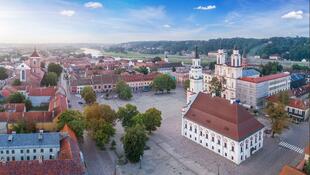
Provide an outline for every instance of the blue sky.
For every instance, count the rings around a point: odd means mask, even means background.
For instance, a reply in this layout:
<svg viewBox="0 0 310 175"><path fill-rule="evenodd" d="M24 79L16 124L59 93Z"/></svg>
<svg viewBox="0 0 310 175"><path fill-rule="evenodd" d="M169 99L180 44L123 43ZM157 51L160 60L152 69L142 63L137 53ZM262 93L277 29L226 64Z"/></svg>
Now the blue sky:
<svg viewBox="0 0 310 175"><path fill-rule="evenodd" d="M151 40L203 40L213 38L240 37L247 37L262 38L276 36L309 36L309 0L104 0L100 1L74 0L0 0L0 43L67 43L86 42L109 43L117 43L130 41Z"/></svg>

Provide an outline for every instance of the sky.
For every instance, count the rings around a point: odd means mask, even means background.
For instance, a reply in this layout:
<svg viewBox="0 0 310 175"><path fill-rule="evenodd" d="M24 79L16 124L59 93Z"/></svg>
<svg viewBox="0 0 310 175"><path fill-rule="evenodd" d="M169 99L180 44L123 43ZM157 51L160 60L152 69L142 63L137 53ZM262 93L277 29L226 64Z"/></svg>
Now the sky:
<svg viewBox="0 0 310 175"><path fill-rule="evenodd" d="M309 0L106 0L98 1L76 0L0 0L0 43L119 43L133 41L170 40L206 40L214 38L229 38L233 37L262 38L266 38L276 36L309 36Z"/></svg>

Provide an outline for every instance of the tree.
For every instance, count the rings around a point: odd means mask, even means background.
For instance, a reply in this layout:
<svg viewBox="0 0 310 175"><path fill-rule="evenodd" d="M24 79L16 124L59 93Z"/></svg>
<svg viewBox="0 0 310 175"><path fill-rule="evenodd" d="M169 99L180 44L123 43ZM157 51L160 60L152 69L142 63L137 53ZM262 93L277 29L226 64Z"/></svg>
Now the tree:
<svg viewBox="0 0 310 175"><path fill-rule="evenodd" d="M208 65L208 66L210 70L214 70L215 68L215 66L216 62L214 60L212 63L211 61Z"/></svg>
<svg viewBox="0 0 310 175"><path fill-rule="evenodd" d="M145 129L151 133L151 132L157 130L155 129L158 129L156 128L161 126L161 122L162 118L161 115L161 111L160 111L155 108L151 108L149 109L142 115L143 117L143 123L145 127Z"/></svg>
<svg viewBox="0 0 310 175"><path fill-rule="evenodd" d="M185 91L187 91L188 88L189 90L190 86L190 80L188 79L184 81L184 86L183 86Z"/></svg>
<svg viewBox="0 0 310 175"><path fill-rule="evenodd" d="M119 98L124 100L128 100L132 98L132 93L131 89L128 84L124 81L118 81L116 85L116 91L118 94Z"/></svg>
<svg viewBox="0 0 310 175"><path fill-rule="evenodd" d="M76 110L67 110L60 114L57 122L57 126L58 130L62 129L66 123L72 130L73 130L78 138L84 137L83 136L83 132L86 127L86 122L85 118L80 111Z"/></svg>
<svg viewBox="0 0 310 175"><path fill-rule="evenodd" d="M32 104L31 100L28 98L25 100L24 101L26 109L26 111L28 111L33 107Z"/></svg>
<svg viewBox="0 0 310 175"><path fill-rule="evenodd" d="M135 116L139 114L139 110L138 112L137 107L131 104L126 104L125 107L119 107L118 112L117 110L117 114L118 118L122 121L122 126L125 127L130 127L134 125L134 121L131 119Z"/></svg>
<svg viewBox="0 0 310 175"><path fill-rule="evenodd" d="M280 93L279 91L278 97L278 101L285 106L288 105L289 101L289 96L288 91L281 91Z"/></svg>
<svg viewBox="0 0 310 175"><path fill-rule="evenodd" d="M217 96L221 96L221 92L223 92L223 87L221 82L218 78L214 77L213 77L210 83L210 92L213 93Z"/></svg>
<svg viewBox="0 0 310 175"><path fill-rule="evenodd" d="M22 93L18 92L11 94L8 98L8 102L11 103L24 103L25 99L25 97Z"/></svg>
<svg viewBox="0 0 310 175"><path fill-rule="evenodd" d="M92 135L95 140L98 147L103 148L105 144L109 143L110 139L110 137L114 135L115 133L115 129L114 129L112 124L111 123L101 122L97 129L92 132Z"/></svg>
<svg viewBox="0 0 310 175"><path fill-rule="evenodd" d="M20 86L21 85L21 81L19 79L15 79L12 84L14 86Z"/></svg>
<svg viewBox="0 0 310 175"><path fill-rule="evenodd" d="M136 71L141 73L145 75L149 73L149 71L147 67L143 66L140 67L134 70L136 70Z"/></svg>
<svg viewBox="0 0 310 175"><path fill-rule="evenodd" d="M51 63L48 65L48 72L53 72L57 74L57 78L58 77L60 76L62 72L62 68L59 64Z"/></svg>
<svg viewBox="0 0 310 175"><path fill-rule="evenodd" d="M96 102L96 94L92 88L93 87L88 86L86 87L84 87L81 93L81 97L84 99L87 104L94 104L92 103Z"/></svg>
<svg viewBox="0 0 310 175"><path fill-rule="evenodd" d="M23 120L25 119L20 119L22 120L18 120L14 125L13 123L13 128L11 129L17 133L31 133L36 131L36 127L34 122Z"/></svg>
<svg viewBox="0 0 310 175"><path fill-rule="evenodd" d="M109 106L107 105L99 105L97 102L93 104L85 107L84 112L84 114L86 118L86 126L88 130L89 130L92 137L96 142L96 143L99 147L103 148L105 144L109 142L111 135L112 137L115 133L115 129L113 127L117 118L116 112Z"/></svg>
<svg viewBox="0 0 310 175"><path fill-rule="evenodd" d="M308 160L304 168L305 172L309 175L310 173L310 158L308 158Z"/></svg>
<svg viewBox="0 0 310 175"><path fill-rule="evenodd" d="M156 92L159 91L164 92L165 90L169 93L171 89L175 89L176 87L176 81L170 76L166 74L161 74L159 75L154 78L152 86L153 88Z"/></svg>
<svg viewBox="0 0 310 175"><path fill-rule="evenodd" d="M4 67L0 67L0 80L4 80L8 78L8 75L6 69Z"/></svg>
<svg viewBox="0 0 310 175"><path fill-rule="evenodd" d="M47 86L56 86L58 81L58 78L56 73L52 72L48 72L48 73L44 75L42 80L41 81L41 85L49 87Z"/></svg>
<svg viewBox="0 0 310 175"><path fill-rule="evenodd" d="M172 67L172 72L175 72L176 70L176 68L174 67Z"/></svg>
<svg viewBox="0 0 310 175"><path fill-rule="evenodd" d="M144 154L144 148L146 144L147 137L144 127L138 124L133 127L126 129L126 131L125 135L123 139L123 144L124 150L126 157L129 161L134 163L139 161L141 156Z"/></svg>
<svg viewBox="0 0 310 175"><path fill-rule="evenodd" d="M280 103L281 104L275 104L271 102L268 102L267 105L266 111L268 115L268 116L271 121L272 136L273 138L275 134L281 134L283 129L288 126L288 116L284 108L284 105Z"/></svg>
<svg viewBox="0 0 310 175"><path fill-rule="evenodd" d="M277 73L282 71L283 70L283 66L280 63L276 62L268 62L267 64L263 65L261 65L261 71L262 75L268 75Z"/></svg>
<svg viewBox="0 0 310 175"><path fill-rule="evenodd" d="M160 57L156 56L157 57L152 58L152 61L153 63L158 62L162 60Z"/></svg>

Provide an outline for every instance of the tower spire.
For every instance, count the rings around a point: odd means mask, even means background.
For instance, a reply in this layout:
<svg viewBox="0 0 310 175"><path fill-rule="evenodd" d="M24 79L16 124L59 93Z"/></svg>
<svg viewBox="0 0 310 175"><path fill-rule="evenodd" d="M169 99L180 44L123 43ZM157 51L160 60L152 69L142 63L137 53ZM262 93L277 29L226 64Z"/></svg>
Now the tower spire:
<svg viewBox="0 0 310 175"><path fill-rule="evenodd" d="M195 58L198 59L199 57L198 51L198 47L196 45L195 48Z"/></svg>

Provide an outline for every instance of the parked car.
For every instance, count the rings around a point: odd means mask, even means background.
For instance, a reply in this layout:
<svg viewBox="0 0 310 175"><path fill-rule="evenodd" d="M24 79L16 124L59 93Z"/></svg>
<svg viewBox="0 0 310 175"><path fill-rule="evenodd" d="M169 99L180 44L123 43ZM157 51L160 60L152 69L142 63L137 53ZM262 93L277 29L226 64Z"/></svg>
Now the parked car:
<svg viewBox="0 0 310 175"><path fill-rule="evenodd" d="M82 101L78 101L78 104L83 105L84 103Z"/></svg>

